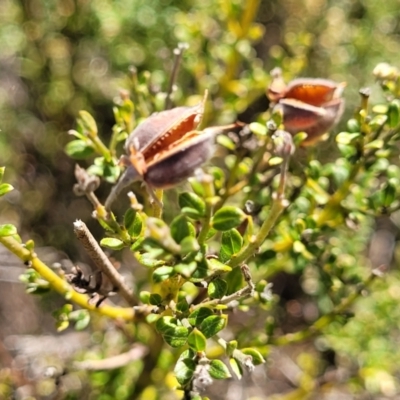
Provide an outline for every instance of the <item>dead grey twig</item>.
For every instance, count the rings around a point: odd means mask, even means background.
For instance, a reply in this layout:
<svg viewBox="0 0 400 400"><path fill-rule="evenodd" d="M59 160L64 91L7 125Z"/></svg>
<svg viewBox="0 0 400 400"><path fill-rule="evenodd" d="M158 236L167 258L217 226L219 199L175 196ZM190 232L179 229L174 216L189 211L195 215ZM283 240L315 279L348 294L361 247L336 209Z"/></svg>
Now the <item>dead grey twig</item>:
<svg viewBox="0 0 400 400"><path fill-rule="evenodd" d="M103 251L83 221L78 220L74 222L74 232L85 248L89 255L101 272L103 272L108 278L114 287L117 288L122 297L126 300L129 305L133 306L137 304L137 301L131 289L126 284L122 276L117 271Z"/></svg>

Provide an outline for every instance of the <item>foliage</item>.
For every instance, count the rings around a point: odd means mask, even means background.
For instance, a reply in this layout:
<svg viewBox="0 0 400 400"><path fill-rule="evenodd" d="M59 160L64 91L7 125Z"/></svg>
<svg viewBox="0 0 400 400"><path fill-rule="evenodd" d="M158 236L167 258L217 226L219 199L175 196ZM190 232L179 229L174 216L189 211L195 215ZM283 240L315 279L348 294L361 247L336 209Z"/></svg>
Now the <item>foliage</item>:
<svg viewBox="0 0 400 400"><path fill-rule="evenodd" d="M271 2L261 3L261 13L274 8L268 23L255 22L260 2L220 2L220 9L204 2L195 5L154 2L72 2L46 3L35 9L36 2L8 2L6 9L22 20L32 13L25 38L14 25L15 39L4 52L18 51L29 56L19 60L26 84L38 92L38 100L25 114L37 120L35 106L43 110L45 119L58 119L59 127L70 122L64 114L79 115L65 152L85 167L76 167L75 195L86 196L103 235L99 245L117 255L128 252L135 256L134 279L125 281L80 220L73 229L99 271L88 277L78 268L65 272L51 268L38 257L33 240L23 241L14 223L0 224L0 242L29 267L21 278L30 293L42 294L52 289L64 296L65 304L53 312L59 332L72 325L77 330L92 329L98 342L54 378L63 381L67 398L84 398L64 377L75 377L89 386L88 398L178 398L200 398L211 393L216 380L226 380L253 372L268 360L273 349L307 342L314 350L304 350L296 359L301 375L292 394L302 399L311 393L322 398L332 386L353 394L366 393L393 396L398 393L398 349L393 344L398 340L397 305L400 278L396 270L385 275L392 259L382 252L376 221L398 220L399 192L398 142L400 135L400 73L396 67L382 62L370 73L381 54L366 54L369 35L366 27L381 15L380 32L396 32L391 16L371 3L320 2L319 9L326 13L324 20L304 3L285 1L279 11ZM288 106L294 106L294 126L305 114L313 123L326 115L330 98L319 105L307 101L311 93L299 99L283 94L249 116L248 111L273 83L254 48L286 11L291 10L282 28L284 41L269 48L272 65L282 67L284 77L294 77L300 72L346 80L351 101L349 119L334 139L319 132L315 142L307 141L307 128L290 131ZM123 180L132 163L139 176L128 197L122 192L109 205L98 191L100 183ZM190 151L204 135L217 136L214 157L201 170L191 171L205 160L192 161ZM147 134L159 140L176 132L186 140L163 144L155 156L130 133L139 126L146 126ZM300 292L287 301L271 286L282 274L294 276ZM92 109L114 99L114 125L108 129L102 114ZM374 76L382 91L372 103L369 90L362 89L356 104L354 93ZM163 172L163 183L174 185L192 175L185 184L165 193L148 171ZM206 89L209 93L200 127L189 124L202 99ZM56 163L58 155L42 136L32 142ZM4 168L0 168L0 196L12 195L13 186L3 182ZM342 20L353 41L331 32ZM380 34L373 38L390 54L398 44L389 45ZM7 131L16 121L11 104L5 124ZM166 117L161 129L153 125L155 111ZM295 311L304 317L292 327L287 322ZM51 78L45 87L35 85L48 70ZM149 68L122 73L131 63ZM322 90L328 83L312 82L310 90ZM179 78L167 74L182 62ZM12 158L2 158L3 163L19 170ZM107 299L116 290L120 296L115 305ZM178 46L171 58L174 39L190 44ZM243 327L235 325L235 313L242 314ZM324 357L329 350L337 355L329 364ZM329 142L328 157L321 152L326 138ZM346 369L346 382L340 382L339 369ZM0 392L12 387L5 377ZM306 11L307 17L300 21L293 15ZM328 57L344 59L335 67ZM355 52L365 65L352 62ZM59 18L40 18L51 11ZM78 36L81 40L76 49L71 46ZM353 21L360 23L358 29L350 30ZM246 124L234 123L241 114ZM172 169L177 158L180 169ZM159 54L158 62L149 55ZM371 12L371 19L360 18ZM171 103L185 108L170 108ZM306 306L313 312L307 317Z"/></svg>

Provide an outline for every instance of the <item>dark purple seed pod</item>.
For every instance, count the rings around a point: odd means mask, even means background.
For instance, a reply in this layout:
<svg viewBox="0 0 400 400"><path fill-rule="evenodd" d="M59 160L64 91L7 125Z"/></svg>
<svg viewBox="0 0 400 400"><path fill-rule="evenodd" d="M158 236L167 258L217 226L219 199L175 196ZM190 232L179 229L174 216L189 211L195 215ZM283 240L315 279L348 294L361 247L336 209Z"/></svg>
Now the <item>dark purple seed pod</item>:
<svg viewBox="0 0 400 400"><path fill-rule="evenodd" d="M117 184L115 185L105 203L105 206L108 210L123 188L138 180L142 180L151 188L167 188L175 185L186 179L212 155L214 136L229 127L216 127L208 128L203 131L196 131L204 110L205 96L201 104L191 107L179 107L154 114L148 118L131 133L126 141L125 148L127 155L122 158L123 164L127 167Z"/></svg>
<svg viewBox="0 0 400 400"><path fill-rule="evenodd" d="M191 132L192 136L190 139L186 140L174 147L169 151L162 154L157 159L147 166L147 170L143 177L145 182L150 186L156 188L166 188L171 187L179 183L193 175L194 171L210 158L213 152L214 136L221 131L217 128L210 128L200 132Z"/></svg>

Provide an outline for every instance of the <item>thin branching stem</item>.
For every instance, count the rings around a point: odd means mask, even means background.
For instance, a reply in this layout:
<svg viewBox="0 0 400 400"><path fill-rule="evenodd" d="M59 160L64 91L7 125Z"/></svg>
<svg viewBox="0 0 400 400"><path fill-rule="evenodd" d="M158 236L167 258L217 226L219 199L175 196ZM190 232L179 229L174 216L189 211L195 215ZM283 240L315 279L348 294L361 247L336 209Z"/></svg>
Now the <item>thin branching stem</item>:
<svg viewBox="0 0 400 400"><path fill-rule="evenodd" d="M131 289L126 284L123 277L118 272L103 251L83 221L77 220L74 224L74 231L77 237L83 245L90 257L94 262L99 270L107 276L111 283L117 290L129 305L133 306L137 304L137 301Z"/></svg>
<svg viewBox="0 0 400 400"><path fill-rule="evenodd" d="M231 267L235 267L242 264L252 257L256 251L261 245L269 234L271 230L275 225L280 216L287 205L287 202L284 196L286 182L288 163L288 158L284 158L281 167L280 182L276 193L274 193L271 209L267 218L262 225L259 231L252 240L249 241L248 245L243 247L237 254L233 256L227 264Z"/></svg>
<svg viewBox="0 0 400 400"><path fill-rule="evenodd" d="M52 288L66 299L84 308L114 319L121 319L129 321L133 321L135 318L135 312L131 307L127 308L116 307L112 307L104 304L97 308L94 304L89 303L89 298L87 295L76 292L62 277L58 275L49 267L40 260L35 253L30 251L21 243L11 236L7 236L5 237L0 237L0 242L11 252L32 268L44 279L48 282Z"/></svg>
<svg viewBox="0 0 400 400"><path fill-rule="evenodd" d="M369 277L352 293L347 297L329 313L322 316L306 329L295 333L291 333L275 338L270 338L269 344L281 346L299 342L309 338L319 333L324 328L330 324L339 315L343 314L361 295L364 290L368 288L377 277L383 277L383 272L380 268L373 270Z"/></svg>

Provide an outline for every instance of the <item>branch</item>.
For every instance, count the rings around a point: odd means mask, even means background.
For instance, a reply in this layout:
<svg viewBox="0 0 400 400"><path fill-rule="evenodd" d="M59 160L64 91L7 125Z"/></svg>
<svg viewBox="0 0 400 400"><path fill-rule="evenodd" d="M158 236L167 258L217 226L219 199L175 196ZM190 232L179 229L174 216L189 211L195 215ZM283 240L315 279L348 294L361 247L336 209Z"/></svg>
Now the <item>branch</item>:
<svg viewBox="0 0 400 400"><path fill-rule="evenodd" d="M83 294L76 292L71 285L70 285L39 259L35 253L30 251L24 247L25 246L11 236L4 237L0 237L0 241L5 247L37 272L44 279L49 282L50 286L67 300L75 303L83 308L96 312L114 319L121 319L130 321L135 320L135 313L132 308L110 307L112 306L103 305L99 307L89 303L89 297Z"/></svg>
<svg viewBox="0 0 400 400"><path fill-rule="evenodd" d="M123 367L133 361L143 358L147 354L149 350L145 346L141 345L135 345L132 349L125 353L120 354L115 356L104 359L98 360L87 360L73 363L73 367L80 370L88 370L92 371L105 370L109 370Z"/></svg>
<svg viewBox="0 0 400 400"><path fill-rule="evenodd" d="M89 255L100 271L104 273L108 278L113 286L114 286L129 305L133 306L137 304L137 301L133 294L132 290L127 286L122 276L117 271L103 251L83 221L77 220L74 224L74 232L85 248Z"/></svg>

